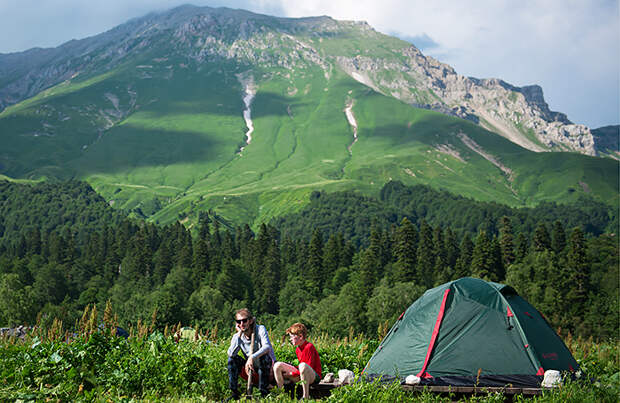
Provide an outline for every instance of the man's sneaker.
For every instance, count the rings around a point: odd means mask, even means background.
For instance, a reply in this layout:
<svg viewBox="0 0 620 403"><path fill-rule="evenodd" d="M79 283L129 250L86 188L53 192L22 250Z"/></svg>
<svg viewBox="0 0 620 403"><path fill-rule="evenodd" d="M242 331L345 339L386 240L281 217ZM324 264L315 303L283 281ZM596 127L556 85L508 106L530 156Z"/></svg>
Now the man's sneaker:
<svg viewBox="0 0 620 403"><path fill-rule="evenodd" d="M238 391L232 391L232 395L224 400L223 402L227 402L239 400L240 399L240 395Z"/></svg>

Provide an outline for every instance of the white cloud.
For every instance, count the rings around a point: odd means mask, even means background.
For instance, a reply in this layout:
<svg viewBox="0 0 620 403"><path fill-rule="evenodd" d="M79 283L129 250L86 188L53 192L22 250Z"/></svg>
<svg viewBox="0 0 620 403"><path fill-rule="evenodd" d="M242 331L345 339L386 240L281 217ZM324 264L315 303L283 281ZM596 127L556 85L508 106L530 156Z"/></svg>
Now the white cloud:
<svg viewBox="0 0 620 403"><path fill-rule="evenodd" d="M411 38L424 38L437 45L422 51L451 65L461 74L479 77L498 77L516 85L540 84L551 108L567 113L570 119L593 126L619 123L620 20L617 0L447 0L431 2L427 0L309 0L302 1L282 0L194 0L193 4L248 9L255 12L292 17L327 15L337 19L364 20L379 31ZM184 0L109 0L105 1L55 0L11 0L0 2L0 52L18 51L35 46L56 46L67 40L96 34L150 11L169 8L188 2Z"/></svg>

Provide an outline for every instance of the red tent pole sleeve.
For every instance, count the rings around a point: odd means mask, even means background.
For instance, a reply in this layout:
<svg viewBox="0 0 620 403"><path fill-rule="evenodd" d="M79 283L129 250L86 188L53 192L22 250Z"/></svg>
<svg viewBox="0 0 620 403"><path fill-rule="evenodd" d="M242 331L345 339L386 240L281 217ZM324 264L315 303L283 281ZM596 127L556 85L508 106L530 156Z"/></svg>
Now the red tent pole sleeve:
<svg viewBox="0 0 620 403"><path fill-rule="evenodd" d="M416 376L423 378L427 378L432 377L430 374L426 373L426 369L430 360L430 357L436 341L445 311L445 307L447 299L450 290L449 288L444 291L444 293L440 309L434 327L431 338L426 355L424 364L421 370Z"/></svg>

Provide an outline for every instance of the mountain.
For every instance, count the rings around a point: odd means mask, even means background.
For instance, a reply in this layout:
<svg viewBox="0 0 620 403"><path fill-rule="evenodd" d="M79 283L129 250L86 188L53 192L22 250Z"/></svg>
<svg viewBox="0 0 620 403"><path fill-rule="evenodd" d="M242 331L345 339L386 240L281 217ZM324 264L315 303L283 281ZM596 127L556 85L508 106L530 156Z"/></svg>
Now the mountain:
<svg viewBox="0 0 620 403"><path fill-rule="evenodd" d="M297 34L307 35L315 28L319 29L312 33L345 31L359 39L378 40L387 39L364 23L339 22L326 17L292 20L263 16L238 10L199 8L191 6L183 6L162 14L154 14L129 22L101 35L78 41L71 41L56 49L32 49L25 52L0 56L0 110L34 95L47 88L92 68L93 60L102 62L101 68L113 68L128 55L145 48L157 35L170 30L181 45L194 54L187 55L204 61L204 54L215 53L227 58L255 62L268 62L263 51L270 41L258 36L272 28L281 35L288 33L292 50L304 49L301 59L310 56L311 61L325 68L337 65L353 78L383 94L395 97L414 106L435 110L470 120L532 151L568 150L596 156L599 151L591 131L585 126L572 124L563 113L550 111L539 86L516 87L498 79L478 79L457 74L453 68L424 55L414 46L387 42L381 53L376 49L353 46L346 49L329 48L301 41ZM248 50L243 54L227 48L227 42ZM200 43L203 34L215 42ZM246 48L256 41L261 42L258 49ZM281 65L292 65L296 62L290 58Z"/></svg>
<svg viewBox="0 0 620 403"><path fill-rule="evenodd" d="M86 179L111 205L157 221L196 220L198 210L216 209L219 215L238 222L260 222L304 207L312 190L352 190L376 194L385 183L395 179L407 184L423 183L480 200L493 200L516 206L532 205L544 200L569 201L585 194L608 203L618 202L618 161L590 156L599 153L593 134L584 126L571 124L563 114L549 111L539 86L517 88L496 79L483 80L460 76L450 67L425 56L411 44L377 32L364 22L337 21L327 17L287 19L222 8L185 6L135 19L97 36L69 42L55 49L33 49L20 53L0 55L0 165L0 173L13 178ZM580 151L567 153L537 151Z"/></svg>
<svg viewBox="0 0 620 403"><path fill-rule="evenodd" d="M600 154L605 154L611 157L611 158L620 159L620 125L610 125L592 130L592 134Z"/></svg>

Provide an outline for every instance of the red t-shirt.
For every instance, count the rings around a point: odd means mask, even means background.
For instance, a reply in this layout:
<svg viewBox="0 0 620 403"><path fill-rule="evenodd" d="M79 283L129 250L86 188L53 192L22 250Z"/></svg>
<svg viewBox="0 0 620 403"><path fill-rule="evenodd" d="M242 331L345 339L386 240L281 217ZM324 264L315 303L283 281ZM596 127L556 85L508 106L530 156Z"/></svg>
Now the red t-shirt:
<svg viewBox="0 0 620 403"><path fill-rule="evenodd" d="M296 348L296 354L298 359L300 363L302 362L306 363L312 367L317 374L318 378L321 379L321 373L322 369L318 352L311 342L305 341L304 343Z"/></svg>

